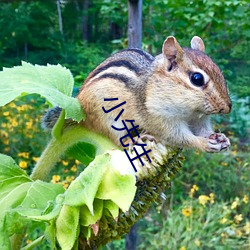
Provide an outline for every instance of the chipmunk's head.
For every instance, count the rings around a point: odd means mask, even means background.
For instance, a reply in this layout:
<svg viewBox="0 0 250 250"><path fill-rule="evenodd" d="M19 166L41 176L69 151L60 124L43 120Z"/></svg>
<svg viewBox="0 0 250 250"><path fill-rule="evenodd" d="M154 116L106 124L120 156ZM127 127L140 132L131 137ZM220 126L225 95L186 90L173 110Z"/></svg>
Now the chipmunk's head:
<svg viewBox="0 0 250 250"><path fill-rule="evenodd" d="M159 62L158 65L158 71L161 75L161 79L170 79L171 84L168 83L164 92L168 91L167 88L173 90L172 95L175 91L176 102L179 101L183 104L183 108L186 104L187 110L190 106L194 112L195 111L206 114L224 113L225 114L230 112L232 106L227 87L224 77L217 65L204 53L205 47L201 38L196 36L191 39L191 48L181 48L175 37L171 36L164 41L162 49L162 55L158 57ZM172 103L177 105L173 99ZM165 84L163 80L161 84Z"/></svg>

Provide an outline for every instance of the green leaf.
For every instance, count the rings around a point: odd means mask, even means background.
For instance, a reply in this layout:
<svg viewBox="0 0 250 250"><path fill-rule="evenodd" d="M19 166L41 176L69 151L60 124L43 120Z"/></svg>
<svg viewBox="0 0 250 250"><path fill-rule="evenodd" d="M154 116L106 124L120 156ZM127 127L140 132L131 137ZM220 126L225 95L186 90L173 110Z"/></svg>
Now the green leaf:
<svg viewBox="0 0 250 250"><path fill-rule="evenodd" d="M28 191L26 196L23 201L20 205L20 208L24 208L28 212L29 209L35 209L41 212L47 207L47 203L51 200L55 200L56 196L59 194L64 193L64 189L61 185L50 183L43 182L39 180L33 182Z"/></svg>
<svg viewBox="0 0 250 250"><path fill-rule="evenodd" d="M9 236L14 233L13 232L13 227L15 227L15 232L19 232L20 230L27 222L26 220L24 221L22 217L16 216L16 213L10 215L11 210L16 207L21 203L25 196L32 182L27 182L29 183L24 183L14 189L8 194L3 198L1 199L0 204L1 202L0 219L0 249L8 249L9 244L10 244L9 240Z"/></svg>
<svg viewBox="0 0 250 250"><path fill-rule="evenodd" d="M11 209L7 211L6 211L4 219L3 227L3 231L5 232L7 237L8 237L14 234L22 234L23 232L23 228L24 228L32 222L26 217L22 217L15 209Z"/></svg>
<svg viewBox="0 0 250 250"><path fill-rule="evenodd" d="M29 183L24 183L20 185L15 188L10 192L3 198L1 200L0 221L3 220L5 214L7 210L14 208L21 204L25 197L28 191L32 184L32 182L27 182Z"/></svg>
<svg viewBox="0 0 250 250"><path fill-rule="evenodd" d="M8 236L1 228L1 224L0 226L0 249L3 250L9 250L11 249L10 245L10 241Z"/></svg>
<svg viewBox="0 0 250 250"><path fill-rule="evenodd" d="M93 214L93 203L96 193L106 171L110 163L109 164L110 159L110 155L107 153L96 157L94 161L73 181L65 193L65 198L64 203L71 206L81 206L86 204L92 214Z"/></svg>
<svg viewBox="0 0 250 250"><path fill-rule="evenodd" d="M56 202L53 202L49 203L47 208L43 211L42 215L25 215L34 220L40 221L44 221L48 222L54 220L59 214L63 205L64 204ZM60 196L59 194L58 196ZM58 200L57 198L56 200Z"/></svg>
<svg viewBox="0 0 250 250"><path fill-rule="evenodd" d="M90 238L92 233L92 229L89 227L85 227L81 226L80 229L81 234L84 235L84 238L89 239Z"/></svg>
<svg viewBox="0 0 250 250"><path fill-rule="evenodd" d="M51 65L43 66L35 65L35 66L25 62L22 62L22 66L17 66L13 68L4 68L2 72L0 72L0 107L8 103L13 100L18 96L36 93L44 97L54 106L59 106L65 110L66 114L66 118L71 118L74 120L78 121L78 122L84 118L83 110L80 104L76 98L71 97L73 89L74 80L70 71L64 67L60 65Z"/></svg>
<svg viewBox="0 0 250 250"><path fill-rule="evenodd" d="M0 181L3 180L14 177L21 176L25 176L28 178L27 174L21 169L11 157L6 155L0 154ZM0 190L2 191L1 188Z"/></svg>
<svg viewBox="0 0 250 250"><path fill-rule="evenodd" d="M103 212L103 200L95 199L93 203L94 214L92 214L86 205L80 207L80 225L83 226L87 226L95 224L102 216Z"/></svg>
<svg viewBox="0 0 250 250"><path fill-rule="evenodd" d="M56 230L55 221L51 221L46 227L45 234L46 239L50 242L51 248L52 249L56 249Z"/></svg>
<svg viewBox="0 0 250 250"><path fill-rule="evenodd" d="M104 200L103 207L107 209L108 209L108 210L114 219L118 218L119 212L119 208L113 201L109 200Z"/></svg>
<svg viewBox="0 0 250 250"><path fill-rule="evenodd" d="M117 170L111 167L109 167L103 178L96 195L96 198L102 199L111 200L119 206L124 212L128 211L131 204L134 198L136 190L136 180L134 176L129 174L123 175Z"/></svg>
<svg viewBox="0 0 250 250"><path fill-rule="evenodd" d="M79 231L79 220L80 208L78 207L74 207L66 205L64 205L56 221L56 237L62 249L67 250L71 250L73 247L78 237Z"/></svg>
<svg viewBox="0 0 250 250"><path fill-rule="evenodd" d="M9 193L18 186L22 184L23 183L27 182L31 182L30 178L29 178L25 176L16 176L18 177L13 177L3 180L0 181L0 200L5 197Z"/></svg>
<svg viewBox="0 0 250 250"><path fill-rule="evenodd" d="M26 216L41 216L44 211L50 213L50 217L54 216L53 219L59 214L62 204L63 199L56 198L59 194L64 193L64 188L60 185L50 183L46 183L39 180L32 182L30 178L26 174L26 173L19 168L12 158L4 155L0 155L1 162L0 167L0 201L1 205L0 216L0 238L5 239L1 243L2 250L9 245L9 237L15 233L21 233L23 228L28 225L33 218L29 218ZM51 205L51 203L55 204L55 200L58 202L55 207Z"/></svg>
<svg viewBox="0 0 250 250"><path fill-rule="evenodd" d="M66 153L67 154L75 159L76 159L85 164L86 165L87 165L91 162L92 162L95 157L96 153L96 148L91 144L83 142L78 142L80 143L75 144L68 149Z"/></svg>

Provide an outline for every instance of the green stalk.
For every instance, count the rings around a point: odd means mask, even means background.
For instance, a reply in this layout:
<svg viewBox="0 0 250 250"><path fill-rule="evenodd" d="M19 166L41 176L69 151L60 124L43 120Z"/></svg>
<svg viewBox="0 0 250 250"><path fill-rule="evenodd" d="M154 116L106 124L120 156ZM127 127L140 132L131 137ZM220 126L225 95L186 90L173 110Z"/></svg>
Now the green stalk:
<svg viewBox="0 0 250 250"><path fill-rule="evenodd" d="M51 140L42 154L33 170L33 171L30 177L34 180L40 179L45 181L49 174L61 156L68 148L77 143L80 142L90 143L96 147L96 155L101 154L108 150L115 149L119 148L109 140L101 135L91 131L79 125L75 125L77 126L72 126L64 130L62 135L56 138L52 138Z"/></svg>

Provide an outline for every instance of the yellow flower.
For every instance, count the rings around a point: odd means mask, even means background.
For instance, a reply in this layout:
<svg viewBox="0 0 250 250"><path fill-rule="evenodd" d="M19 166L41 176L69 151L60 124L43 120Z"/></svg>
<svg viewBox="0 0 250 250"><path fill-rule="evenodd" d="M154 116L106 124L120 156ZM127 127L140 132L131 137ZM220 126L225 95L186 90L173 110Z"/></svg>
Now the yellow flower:
<svg viewBox="0 0 250 250"><path fill-rule="evenodd" d="M27 129L31 129L33 125L33 121L31 120L27 122L26 123L26 127Z"/></svg>
<svg viewBox="0 0 250 250"><path fill-rule="evenodd" d="M228 167L228 163L226 162L221 162L221 165L226 167L227 165Z"/></svg>
<svg viewBox="0 0 250 250"><path fill-rule="evenodd" d="M192 213L192 209L189 207L184 208L182 210L182 214L187 217L189 217Z"/></svg>
<svg viewBox="0 0 250 250"><path fill-rule="evenodd" d="M9 139L8 138L4 138L3 140L3 144L8 145L9 145Z"/></svg>
<svg viewBox="0 0 250 250"><path fill-rule="evenodd" d="M68 166L69 163L66 161L62 160L62 164L65 166Z"/></svg>
<svg viewBox="0 0 250 250"><path fill-rule="evenodd" d="M66 179L67 182L71 182L76 178L73 176L67 176Z"/></svg>
<svg viewBox="0 0 250 250"><path fill-rule="evenodd" d="M236 236L241 237L242 235L242 234L241 230L236 230Z"/></svg>
<svg viewBox="0 0 250 250"><path fill-rule="evenodd" d="M52 178L51 182L54 183L58 183L59 182L61 178L60 175L53 175Z"/></svg>
<svg viewBox="0 0 250 250"><path fill-rule="evenodd" d="M194 242L197 247L200 247L201 243L199 239L197 237L197 240L196 238Z"/></svg>
<svg viewBox="0 0 250 250"><path fill-rule="evenodd" d="M199 190L199 187L197 185L193 185L189 193L189 196L192 198L195 192Z"/></svg>
<svg viewBox="0 0 250 250"><path fill-rule="evenodd" d="M16 104L12 102L13 103L11 103L8 105L12 108L16 108Z"/></svg>
<svg viewBox="0 0 250 250"><path fill-rule="evenodd" d="M29 158L29 152L21 152L17 154L19 155L17 156L25 158Z"/></svg>
<svg viewBox="0 0 250 250"><path fill-rule="evenodd" d="M246 234L250 234L250 222L249 221L247 222L246 223L244 227L244 230Z"/></svg>
<svg viewBox="0 0 250 250"><path fill-rule="evenodd" d="M29 109L33 109L33 107L29 105L25 104L24 105L18 106L17 105L17 109L19 112L24 111Z"/></svg>
<svg viewBox="0 0 250 250"><path fill-rule="evenodd" d="M214 193L210 193L209 195L210 199L210 203L212 204L216 201L213 200L215 200L215 196Z"/></svg>
<svg viewBox="0 0 250 250"><path fill-rule="evenodd" d="M11 122L12 127L17 127L18 125L18 123L17 122L14 118Z"/></svg>
<svg viewBox="0 0 250 250"><path fill-rule="evenodd" d="M33 161L36 162L38 161L39 157L32 157Z"/></svg>
<svg viewBox="0 0 250 250"><path fill-rule="evenodd" d="M19 161L19 165L22 169L26 169L28 167L28 163L25 161L21 161L20 163Z"/></svg>
<svg viewBox="0 0 250 250"><path fill-rule="evenodd" d="M32 243L32 240L28 239L26 241L27 245L28 244Z"/></svg>
<svg viewBox="0 0 250 250"><path fill-rule="evenodd" d="M8 111L4 111L6 112L3 112L4 117L5 116L9 116L9 112Z"/></svg>
<svg viewBox="0 0 250 250"><path fill-rule="evenodd" d="M71 171L76 172L77 172L77 168L76 165L74 165L71 167Z"/></svg>
<svg viewBox="0 0 250 250"><path fill-rule="evenodd" d="M68 189L69 183L65 182L64 181L63 186L66 191L67 187Z"/></svg>
<svg viewBox="0 0 250 250"><path fill-rule="evenodd" d="M239 204L239 199L237 196L235 200L232 204L231 207L231 209L235 209Z"/></svg>
<svg viewBox="0 0 250 250"><path fill-rule="evenodd" d="M7 132L3 130L0 130L0 133L1 137L8 138L8 136L9 136Z"/></svg>
<svg viewBox="0 0 250 250"><path fill-rule="evenodd" d="M239 157L236 157L235 160L239 163L243 162L242 161Z"/></svg>
<svg viewBox="0 0 250 250"><path fill-rule="evenodd" d="M82 163L78 160L75 160L75 164L79 165L80 164Z"/></svg>
<svg viewBox="0 0 250 250"><path fill-rule="evenodd" d="M243 218L242 214L238 214L240 215L235 215L234 218L235 223L238 224L243 220Z"/></svg>
<svg viewBox="0 0 250 250"><path fill-rule="evenodd" d="M179 250L186 250L186 247L182 246Z"/></svg>
<svg viewBox="0 0 250 250"><path fill-rule="evenodd" d="M244 195L243 200L243 201L246 205L249 201L249 199L248 195Z"/></svg>
<svg viewBox="0 0 250 250"><path fill-rule="evenodd" d="M204 195L200 195L198 198L200 204L202 204L204 206L210 199L208 196Z"/></svg>
<svg viewBox="0 0 250 250"><path fill-rule="evenodd" d="M232 153L234 156L237 155L237 150L233 150L235 151L232 151Z"/></svg>
<svg viewBox="0 0 250 250"><path fill-rule="evenodd" d="M9 152L10 151L10 147L5 147L4 150L4 152Z"/></svg>
<svg viewBox="0 0 250 250"><path fill-rule="evenodd" d="M221 232L221 237L224 238L228 237L227 236L227 234L223 232L222 234Z"/></svg>
<svg viewBox="0 0 250 250"><path fill-rule="evenodd" d="M220 221L220 224L225 224L226 223L228 219L224 217L224 219L223 217Z"/></svg>

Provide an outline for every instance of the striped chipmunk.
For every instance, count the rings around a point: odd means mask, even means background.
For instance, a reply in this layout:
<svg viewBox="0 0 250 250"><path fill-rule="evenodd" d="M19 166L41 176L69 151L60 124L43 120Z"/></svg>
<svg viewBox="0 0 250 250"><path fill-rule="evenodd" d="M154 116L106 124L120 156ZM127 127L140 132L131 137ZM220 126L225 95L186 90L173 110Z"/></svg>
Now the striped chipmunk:
<svg viewBox="0 0 250 250"><path fill-rule="evenodd" d="M226 114L230 112L232 106L224 77L217 65L204 53L205 47L202 39L195 35L191 41L191 48L181 48L175 37L170 36L164 41L161 54L155 57L140 49L126 49L112 55L93 70L87 77L77 97L86 113L86 119L82 124L89 129L108 136L115 144L120 145L120 137L125 135L128 131L117 131L111 128L112 125L119 128L124 127L122 120L131 119L135 120L134 124L144 131L142 137L147 137L166 145L181 147L190 147L209 152L217 152L228 149L230 145L229 139L223 134L214 132L210 121L210 114ZM60 109L48 112L44 119L44 123L49 123L52 127L51 112L54 120L59 117ZM104 113L102 107L108 110L126 100L125 105L108 113ZM123 107L124 111L118 121L114 120ZM119 98L115 101L105 102L103 98Z"/></svg>

